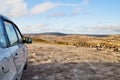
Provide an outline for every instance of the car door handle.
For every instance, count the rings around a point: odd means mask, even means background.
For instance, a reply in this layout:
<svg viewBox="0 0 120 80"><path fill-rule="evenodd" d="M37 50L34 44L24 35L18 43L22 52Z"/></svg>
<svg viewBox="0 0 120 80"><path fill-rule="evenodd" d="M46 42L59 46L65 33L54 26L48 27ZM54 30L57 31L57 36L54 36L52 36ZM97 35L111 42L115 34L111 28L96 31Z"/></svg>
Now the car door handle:
<svg viewBox="0 0 120 80"><path fill-rule="evenodd" d="M18 53L16 53L14 57L14 59L17 59L18 57Z"/></svg>

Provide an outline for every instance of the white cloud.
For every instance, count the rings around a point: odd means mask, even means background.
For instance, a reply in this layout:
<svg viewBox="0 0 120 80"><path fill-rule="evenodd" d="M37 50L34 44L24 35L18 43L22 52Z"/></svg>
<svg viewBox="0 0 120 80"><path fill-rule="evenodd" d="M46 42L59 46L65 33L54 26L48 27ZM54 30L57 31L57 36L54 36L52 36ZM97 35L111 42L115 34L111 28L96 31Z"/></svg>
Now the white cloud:
<svg viewBox="0 0 120 80"><path fill-rule="evenodd" d="M80 24L76 25L74 24L72 25L68 25L64 26L64 28L63 29L59 29L59 32L68 33L72 33L76 34L74 33L79 34L120 34L120 24L106 24L102 25L104 24L93 25L95 26L91 25L78 25Z"/></svg>
<svg viewBox="0 0 120 80"><path fill-rule="evenodd" d="M47 1L47 2L40 4L37 5L33 7L30 11L31 14L37 14L42 13L56 7L57 5Z"/></svg>
<svg viewBox="0 0 120 80"><path fill-rule="evenodd" d="M71 4L59 3L55 4L58 6L70 7L74 7L74 8L71 13L67 14L68 13L62 12L58 13L57 11L57 13L53 13L48 16L55 17L60 17L69 16L73 15L71 16L78 15L81 11L82 13L82 8L87 5L88 5L88 0L84 0L79 4L80 3L75 4ZM90 14L87 12L85 12L85 14Z"/></svg>
<svg viewBox="0 0 120 80"><path fill-rule="evenodd" d="M70 6L75 7L81 6L78 4L71 4L57 3L53 3L46 1L46 2L39 4L35 6L30 10L30 14L37 14L42 13L51 9L61 6L70 7Z"/></svg>
<svg viewBox="0 0 120 80"><path fill-rule="evenodd" d="M77 7L81 5L79 4L68 4L70 3L66 4L62 3L57 3L58 6L64 6L68 7L66 6L71 7L69 6L73 7Z"/></svg>
<svg viewBox="0 0 120 80"><path fill-rule="evenodd" d="M83 7L88 5L89 0L88 2L88 0L83 0L79 6L72 11L72 15L76 15L80 13L81 12Z"/></svg>
<svg viewBox="0 0 120 80"><path fill-rule="evenodd" d="M94 30L97 32L110 33L119 33L120 31L120 25L118 24L113 24L115 25L111 24L112 25L102 25L104 26L100 25L95 26Z"/></svg>
<svg viewBox="0 0 120 80"><path fill-rule="evenodd" d="M72 15L76 15L80 13L81 12L81 8L79 7L77 8L75 8L72 13Z"/></svg>
<svg viewBox="0 0 120 80"><path fill-rule="evenodd" d="M12 17L17 17L25 15L27 12L27 5L24 0L0 0L0 4L1 8L0 6L0 12L1 14L6 15Z"/></svg>
<svg viewBox="0 0 120 80"><path fill-rule="evenodd" d="M58 13L53 13L47 16L52 17L63 17L68 15L64 12L56 12Z"/></svg>
<svg viewBox="0 0 120 80"><path fill-rule="evenodd" d="M101 24L94 26L95 27L91 26L83 26L85 27L77 26L76 28L74 27L73 31L75 31L79 33L80 31L80 33L89 34L116 34L120 33L120 24L113 24L115 25L111 24L107 25L108 24L104 25L99 25Z"/></svg>
<svg viewBox="0 0 120 80"><path fill-rule="evenodd" d="M51 31L51 28L48 27L48 24L40 23L36 25L29 25L24 27L20 27L20 31L23 33L41 33Z"/></svg>
<svg viewBox="0 0 120 80"><path fill-rule="evenodd" d="M84 6L88 5L89 1L90 0L83 0L83 3L82 1L81 6Z"/></svg>
<svg viewBox="0 0 120 80"><path fill-rule="evenodd" d="M45 2L32 7L29 11L27 8L27 3L23 0L0 0L0 7L1 5L0 9L0 13L4 15L6 15L12 17L19 17L30 14L38 14L46 11L55 7L56 7L56 4L48 2L48 1Z"/></svg>
<svg viewBox="0 0 120 80"><path fill-rule="evenodd" d="M0 13L7 16L12 17L19 17L27 15L40 14L47 11L57 7L62 7L60 6L67 7L78 7L72 12L75 14L79 13L80 11L81 6L88 4L88 0L82 0L84 1L80 4L78 3L76 4L72 3L74 4L64 3L55 2L53 3L49 1L48 0L42 3L38 4L34 6L30 9L27 8L28 5L27 4L25 1L26 0L0 0L0 7L1 5L0 9ZM60 14L55 14L58 15L62 15Z"/></svg>
<svg viewBox="0 0 120 80"><path fill-rule="evenodd" d="M29 10L28 11L27 4L25 1L26 0L0 0L0 7L1 5L0 9L0 13L4 15L6 15L10 17L19 17L30 14L32 15L33 14L39 14L47 11L54 8L61 6L67 6L65 7L69 6L68 7L70 6L75 7L79 6L79 4L71 4L57 3L53 3L48 1L38 4L34 6Z"/></svg>

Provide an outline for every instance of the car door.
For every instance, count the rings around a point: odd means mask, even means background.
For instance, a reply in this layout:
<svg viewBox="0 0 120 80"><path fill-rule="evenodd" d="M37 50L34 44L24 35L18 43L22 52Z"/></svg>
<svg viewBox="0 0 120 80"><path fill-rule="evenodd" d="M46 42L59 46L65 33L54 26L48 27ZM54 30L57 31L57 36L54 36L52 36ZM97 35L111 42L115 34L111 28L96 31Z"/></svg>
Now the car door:
<svg viewBox="0 0 120 80"><path fill-rule="evenodd" d="M19 44L18 45L20 49L21 53L22 64L21 67L22 65L20 72L22 70L26 63L27 59L27 48L23 42L23 38L19 30L15 24L13 24L14 27L19 40Z"/></svg>
<svg viewBox="0 0 120 80"><path fill-rule="evenodd" d="M16 30L18 29L15 29L15 25L14 27L13 23L6 21L4 21L5 26L8 37L10 44L10 45L9 49L13 57L13 59L15 63L16 68L18 75L19 77L19 75L22 71L24 66L25 60L25 54L24 53L25 49L22 43L22 39L21 42L18 35L17 36L17 31Z"/></svg>
<svg viewBox="0 0 120 80"><path fill-rule="evenodd" d="M16 67L15 67L13 59L11 55L8 47L9 45L8 46L8 41L5 34L5 30L2 23L2 20L0 20L0 80L15 80L17 71L16 72Z"/></svg>

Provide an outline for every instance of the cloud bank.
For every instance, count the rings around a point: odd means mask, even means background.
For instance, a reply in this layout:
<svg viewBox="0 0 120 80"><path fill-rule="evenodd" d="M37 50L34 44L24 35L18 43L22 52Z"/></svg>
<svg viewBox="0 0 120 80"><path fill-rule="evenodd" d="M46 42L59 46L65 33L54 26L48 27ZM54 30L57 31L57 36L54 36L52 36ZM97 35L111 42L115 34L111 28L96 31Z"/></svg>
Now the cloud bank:
<svg viewBox="0 0 120 80"><path fill-rule="evenodd" d="M118 24L114 25L110 24L112 25L97 25L93 27L91 26L81 26L83 25L74 26L63 28L62 27L58 29L59 28L53 28L49 27L49 24L45 24L41 23L37 25L33 25L20 28L20 29L22 32L23 33L37 33L52 32L57 32L68 33L72 34L70 33L77 34L119 34L120 32L120 24L116 25Z"/></svg>
<svg viewBox="0 0 120 80"><path fill-rule="evenodd" d="M29 9L28 8L27 9L28 5L25 1L26 0L0 0L0 7L1 5L0 9L0 13L4 15L6 15L10 17L21 17L27 15L31 15L40 14L47 11L57 7L62 7L60 6L69 7L76 7L78 8L74 10L74 13L78 13L80 11L79 7L85 5L89 4L88 3L88 0L82 0L84 1L80 4L76 4L62 3L53 3L49 1L46 1L42 3L38 4L34 6ZM55 12L54 14L56 14Z"/></svg>

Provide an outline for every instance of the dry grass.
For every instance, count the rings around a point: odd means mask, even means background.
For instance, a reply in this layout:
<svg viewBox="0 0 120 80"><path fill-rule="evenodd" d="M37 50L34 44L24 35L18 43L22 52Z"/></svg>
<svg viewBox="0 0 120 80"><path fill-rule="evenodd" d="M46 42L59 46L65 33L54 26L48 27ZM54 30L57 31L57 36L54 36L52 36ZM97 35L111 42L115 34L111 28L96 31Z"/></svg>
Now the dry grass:
<svg viewBox="0 0 120 80"><path fill-rule="evenodd" d="M48 35L29 35L33 40L34 42L47 43L57 44L66 45L72 45L78 47L82 46L87 47L95 47L99 44L100 46L99 47L107 49L108 48L113 50L114 51L118 51L116 52L120 51L119 49L120 47L120 36L118 35L104 36L99 36L101 37L96 36L92 36L80 35L70 35L62 36ZM25 35L27 36L28 36L28 35Z"/></svg>
<svg viewBox="0 0 120 80"><path fill-rule="evenodd" d="M52 44L37 42L33 42L33 44L29 45L28 46L29 51L28 60L28 69L24 71L23 78L23 80L32 80L36 78L36 80L119 80L120 76L120 56L119 52L114 52L110 50L106 49L100 50L99 51L95 48L81 47L77 47L69 45L62 45Z"/></svg>

